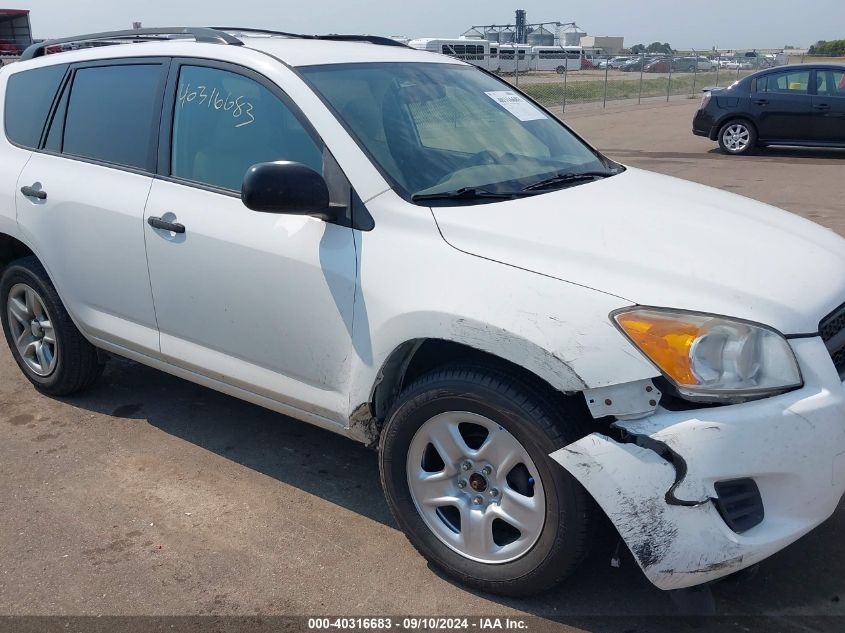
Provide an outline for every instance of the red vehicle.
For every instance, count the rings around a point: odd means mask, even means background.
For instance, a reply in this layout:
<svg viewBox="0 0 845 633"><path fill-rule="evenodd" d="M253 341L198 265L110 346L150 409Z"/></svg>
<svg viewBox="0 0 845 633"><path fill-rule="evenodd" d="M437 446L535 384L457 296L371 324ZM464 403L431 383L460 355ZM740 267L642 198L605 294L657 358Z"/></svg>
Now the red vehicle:
<svg viewBox="0 0 845 633"><path fill-rule="evenodd" d="M659 59L647 64L644 68L644 72L653 73L666 73L670 72L671 66L671 61L668 59Z"/></svg>

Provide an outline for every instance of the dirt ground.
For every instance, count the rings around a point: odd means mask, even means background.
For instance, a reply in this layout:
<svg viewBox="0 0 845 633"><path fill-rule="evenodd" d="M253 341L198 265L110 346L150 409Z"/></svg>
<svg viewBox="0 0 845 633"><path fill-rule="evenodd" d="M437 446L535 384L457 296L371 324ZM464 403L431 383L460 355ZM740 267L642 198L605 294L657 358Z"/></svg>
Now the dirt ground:
<svg viewBox="0 0 845 633"><path fill-rule="evenodd" d="M375 453L345 439L127 361L112 361L101 384L80 398L54 399L39 395L24 381L4 344L0 350L0 615L403 615L539 616L535 628L553 622L576 631L684 631L687 623L659 618L676 613L667 595L651 587L629 557L618 570L609 565L616 539L602 534L580 572L552 593L517 602L466 591L433 571L394 526L380 491ZM736 158L717 154L714 143L690 135L694 103L684 102L631 108L567 110L566 121L598 147L623 163L705 183L787 208L845 234L845 151L772 150L756 157ZM845 526L845 505L826 524L764 563L754 578L713 586L721 619L700 625L713 630L841 631L845 613L845 549L840 538Z"/></svg>

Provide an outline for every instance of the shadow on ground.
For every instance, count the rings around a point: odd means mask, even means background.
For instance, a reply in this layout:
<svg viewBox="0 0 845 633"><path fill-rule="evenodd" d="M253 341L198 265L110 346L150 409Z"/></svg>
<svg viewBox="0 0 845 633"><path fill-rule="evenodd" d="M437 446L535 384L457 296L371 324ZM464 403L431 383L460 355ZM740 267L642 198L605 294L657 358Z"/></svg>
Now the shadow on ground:
<svg viewBox="0 0 845 633"><path fill-rule="evenodd" d="M112 359L100 384L83 396L65 399L68 404L112 417L143 421L180 439L385 525L396 527L381 493L376 453L338 435L286 417L122 359ZM763 563L757 575L740 583L728 581L713 585L718 612L732 617L708 622L723 631L740 622L739 630L767 630L773 622L760 615L845 616L845 609L840 604L840 594L845 593L842 570L845 565L845 549L841 545L840 533L845 526L845 511L841 506L833 518L813 533ZM666 594L649 585L623 546L621 569L612 568L609 562L619 538L609 526L600 526L592 552L575 575L549 594L526 599L514 600L483 596L519 610L592 631L671 631L686 627L686 622L669 617L678 614ZM777 619L777 630L808 630L807 620ZM811 630L841 630L842 619L826 617ZM455 585L455 591L471 593L462 587ZM642 620L662 616L664 620Z"/></svg>
<svg viewBox="0 0 845 633"><path fill-rule="evenodd" d="M602 152L612 157L623 159L664 160L692 160L709 159L762 162L785 164L842 165L845 160L845 150L837 149L812 149L781 147L776 147L760 149L757 153L747 156L727 156L715 147L705 152L677 152L603 147Z"/></svg>

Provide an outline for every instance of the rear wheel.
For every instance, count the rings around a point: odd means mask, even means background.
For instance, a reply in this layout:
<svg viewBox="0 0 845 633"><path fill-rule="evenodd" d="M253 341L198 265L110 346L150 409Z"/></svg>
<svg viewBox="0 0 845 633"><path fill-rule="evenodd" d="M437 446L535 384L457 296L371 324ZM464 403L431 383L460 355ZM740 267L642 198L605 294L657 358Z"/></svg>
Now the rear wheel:
<svg viewBox="0 0 845 633"><path fill-rule="evenodd" d="M534 384L491 368L466 366L438 370L418 380L402 394L392 410L382 436L380 458L382 483L392 512L413 545L434 565L461 582L485 591L514 596L534 594L554 586L574 569L586 552L589 515L587 492L548 455L578 438L579 419L562 417L560 406Z"/></svg>
<svg viewBox="0 0 845 633"><path fill-rule="evenodd" d="M746 155L751 153L757 148L757 133L755 127L747 121L740 119L735 119L727 122L720 128L718 139L721 150L725 153L735 155Z"/></svg>
<svg viewBox="0 0 845 633"><path fill-rule="evenodd" d="M14 358L24 374L36 388L48 394L60 396L73 394L88 387L102 374L103 366L98 360L96 349L83 337L73 323L43 267L35 257L26 257L10 264L0 278L0 317L7 342Z"/></svg>

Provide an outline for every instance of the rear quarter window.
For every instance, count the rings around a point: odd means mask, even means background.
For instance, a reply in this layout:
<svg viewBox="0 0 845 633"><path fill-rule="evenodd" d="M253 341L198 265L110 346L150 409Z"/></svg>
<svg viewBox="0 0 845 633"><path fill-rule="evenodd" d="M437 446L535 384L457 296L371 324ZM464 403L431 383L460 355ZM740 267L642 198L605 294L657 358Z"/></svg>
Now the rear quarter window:
<svg viewBox="0 0 845 633"><path fill-rule="evenodd" d="M7 138L15 144L32 149L37 148L48 115L54 99L68 66L67 63L33 69L15 73L8 78L5 99L4 119Z"/></svg>

